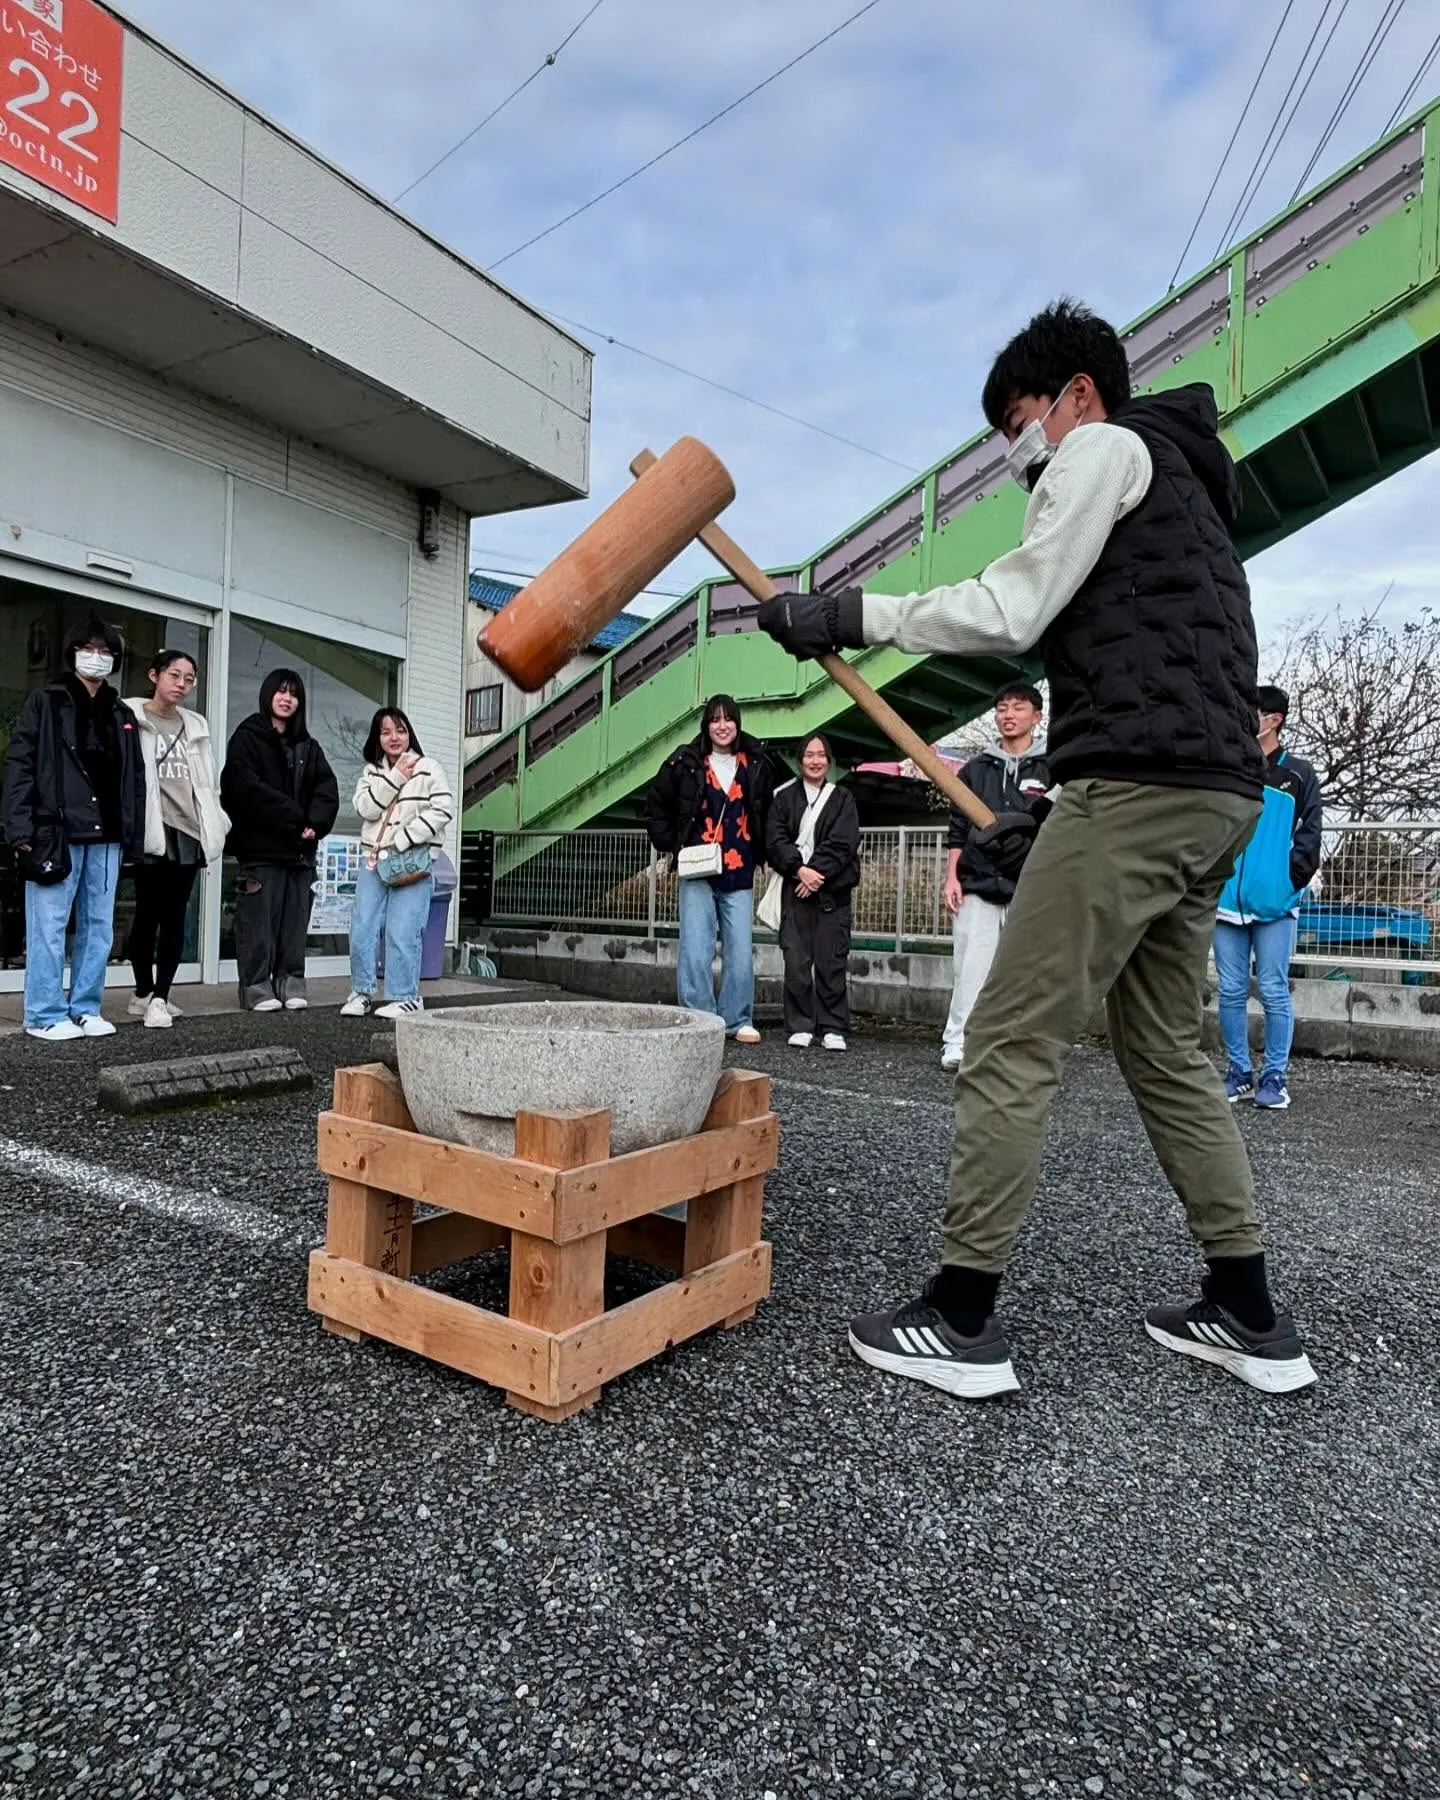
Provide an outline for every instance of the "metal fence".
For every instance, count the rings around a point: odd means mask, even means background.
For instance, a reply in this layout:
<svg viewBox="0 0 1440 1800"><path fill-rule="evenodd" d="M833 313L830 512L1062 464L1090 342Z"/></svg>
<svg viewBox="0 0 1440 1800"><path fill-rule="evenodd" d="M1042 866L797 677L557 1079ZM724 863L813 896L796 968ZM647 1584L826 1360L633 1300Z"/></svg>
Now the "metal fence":
<svg viewBox="0 0 1440 1800"><path fill-rule="evenodd" d="M1309 972L1391 969L1440 974L1440 821L1339 823L1324 832L1321 868L1300 910L1295 961ZM591 830L564 833L508 832L494 835L494 878L489 917L496 924L543 925L551 929L642 928L650 936L673 933L678 927L678 881L653 853L643 829ZM951 920L944 903L947 835L943 827L904 827L861 831L861 880L852 902L855 939L918 948L948 944Z"/></svg>

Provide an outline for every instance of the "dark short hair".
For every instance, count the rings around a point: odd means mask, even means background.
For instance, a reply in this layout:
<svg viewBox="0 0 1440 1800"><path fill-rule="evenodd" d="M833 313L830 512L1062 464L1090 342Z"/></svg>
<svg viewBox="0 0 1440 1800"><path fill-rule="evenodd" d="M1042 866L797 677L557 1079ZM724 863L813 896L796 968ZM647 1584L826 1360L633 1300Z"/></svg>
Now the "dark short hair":
<svg viewBox="0 0 1440 1800"><path fill-rule="evenodd" d="M1258 713L1278 714L1283 718L1288 717L1289 705L1289 694L1277 685L1267 684L1258 687L1256 691Z"/></svg>
<svg viewBox="0 0 1440 1800"><path fill-rule="evenodd" d="M998 706L1001 701L1008 698L1016 698L1027 702L1038 711L1043 712L1043 698L1038 688L1029 682L1015 681L1004 684L996 690L993 698L992 705Z"/></svg>
<svg viewBox="0 0 1440 1800"><path fill-rule="evenodd" d="M167 649L160 650L149 662L147 674L158 675L179 660L189 661L198 678L198 662L193 654L182 649Z"/></svg>
<svg viewBox="0 0 1440 1800"><path fill-rule="evenodd" d="M819 742L823 748L832 767L836 765L836 757L830 741L824 732L817 730L812 730L799 741L796 752L797 763L811 743Z"/></svg>
<svg viewBox="0 0 1440 1800"><path fill-rule="evenodd" d="M378 709L373 715L362 753L364 762L378 766L385 754L379 737L385 720L389 719L404 729L408 735L410 751L418 757L425 754L407 714L397 706L385 706Z"/></svg>
<svg viewBox="0 0 1440 1800"><path fill-rule="evenodd" d="M723 693L714 695L706 702L702 712L701 725L702 740L708 737L709 726L717 718L733 720L739 732L741 725L741 710L738 703L732 696Z"/></svg>
<svg viewBox="0 0 1440 1800"><path fill-rule="evenodd" d="M1082 373L1092 378L1107 413L1112 412L1131 397L1131 384L1125 352L1113 327L1076 301L1064 297L1033 317L997 356L982 390L982 405L988 422L998 430L1017 397L1058 399L1069 382Z"/></svg>
<svg viewBox="0 0 1440 1800"><path fill-rule="evenodd" d="M69 633L62 650L62 660L65 667L74 672L76 653L92 644L103 643L118 665L124 655L124 639L116 627L98 618L92 618Z"/></svg>

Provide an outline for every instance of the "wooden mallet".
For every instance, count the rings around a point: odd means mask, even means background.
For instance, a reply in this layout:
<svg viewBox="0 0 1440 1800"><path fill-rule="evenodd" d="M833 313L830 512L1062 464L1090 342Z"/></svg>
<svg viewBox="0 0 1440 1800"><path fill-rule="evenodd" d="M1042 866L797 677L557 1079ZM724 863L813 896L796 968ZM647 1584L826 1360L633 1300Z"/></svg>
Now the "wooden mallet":
<svg viewBox="0 0 1440 1800"><path fill-rule="evenodd" d="M555 674L689 543L697 538L758 602L774 598L781 590L713 520L735 497L734 483L724 465L700 441L686 436L658 458L646 449L630 463L637 481L488 623L478 639L482 650L525 691L535 691ZM819 659L825 672L876 725L972 823L982 828L994 823L994 814L846 660L834 654Z"/></svg>

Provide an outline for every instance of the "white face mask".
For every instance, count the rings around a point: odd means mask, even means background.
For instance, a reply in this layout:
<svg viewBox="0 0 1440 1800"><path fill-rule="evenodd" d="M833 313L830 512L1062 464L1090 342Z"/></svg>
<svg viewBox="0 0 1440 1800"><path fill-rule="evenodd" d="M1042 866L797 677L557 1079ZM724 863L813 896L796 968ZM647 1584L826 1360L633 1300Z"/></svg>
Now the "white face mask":
<svg viewBox="0 0 1440 1800"><path fill-rule="evenodd" d="M1056 452L1058 446L1047 438L1043 427L1059 404L1070 385L1068 381L1060 394L1042 418L1029 420L1006 449L1005 460L1010 474L1027 492L1032 491L1040 474Z"/></svg>
<svg viewBox="0 0 1440 1800"><path fill-rule="evenodd" d="M75 658L75 671L80 677L91 680L103 680L110 674L114 666L114 658L106 652L83 649L77 652Z"/></svg>

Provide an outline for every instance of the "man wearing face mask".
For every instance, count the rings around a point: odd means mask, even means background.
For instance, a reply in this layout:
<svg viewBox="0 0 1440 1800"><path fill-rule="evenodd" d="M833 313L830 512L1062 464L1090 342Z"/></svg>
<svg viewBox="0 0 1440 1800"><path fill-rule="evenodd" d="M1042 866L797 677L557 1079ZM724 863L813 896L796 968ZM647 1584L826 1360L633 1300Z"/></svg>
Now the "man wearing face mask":
<svg viewBox="0 0 1440 1800"><path fill-rule="evenodd" d="M992 970L968 1024L956 1091L956 1126L940 1268L917 1300L852 1322L850 1345L869 1364L974 1399L1018 1387L994 1302L1035 1190L1047 1113L1070 1049L1104 1000L1114 1054L1207 1264L1198 1301L1147 1311L1146 1331L1164 1346L1217 1365L1264 1392L1290 1391L1316 1379L1293 1321L1272 1306L1248 1160L1217 1071L1201 1049L1200 1030L1211 926L1220 892L1259 815L1265 767L1256 742L1256 642L1245 573L1229 533L1241 508L1237 473L1218 436L1214 393L1201 384L1132 399L1125 352L1112 326L1064 300L1036 316L997 358L982 392L986 418L1006 437L1011 474L1030 492L1021 545L966 582L897 598L861 592L781 596L761 607L758 622L797 657L891 642L908 652L998 657L1039 647L1050 689L1049 769L1064 791L1040 830L1034 814L1003 814L974 840L994 865L1020 878Z"/></svg>
<svg viewBox="0 0 1440 1800"><path fill-rule="evenodd" d="M3 827L25 881L26 925L25 1030L46 1042L109 1035L116 1029L100 1015L106 969L112 944L115 895L122 857L142 854L145 817L145 771L134 719L107 680L123 654L123 641L114 627L97 620L72 633L63 650L64 672L59 680L29 696L12 734L5 761ZM75 917L69 997L64 992L65 940L72 909Z"/></svg>

